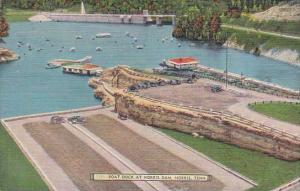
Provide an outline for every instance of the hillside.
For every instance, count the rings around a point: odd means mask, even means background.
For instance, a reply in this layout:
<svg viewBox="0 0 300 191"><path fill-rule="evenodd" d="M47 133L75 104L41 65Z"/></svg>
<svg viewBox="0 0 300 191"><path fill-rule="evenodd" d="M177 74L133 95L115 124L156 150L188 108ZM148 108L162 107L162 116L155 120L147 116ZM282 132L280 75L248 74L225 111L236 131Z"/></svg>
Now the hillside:
<svg viewBox="0 0 300 191"><path fill-rule="evenodd" d="M300 1L290 1L292 2L281 4L280 4L277 6L272 7L269 9L265 11L253 14L252 17L260 21L268 21L272 20L281 21L300 21Z"/></svg>

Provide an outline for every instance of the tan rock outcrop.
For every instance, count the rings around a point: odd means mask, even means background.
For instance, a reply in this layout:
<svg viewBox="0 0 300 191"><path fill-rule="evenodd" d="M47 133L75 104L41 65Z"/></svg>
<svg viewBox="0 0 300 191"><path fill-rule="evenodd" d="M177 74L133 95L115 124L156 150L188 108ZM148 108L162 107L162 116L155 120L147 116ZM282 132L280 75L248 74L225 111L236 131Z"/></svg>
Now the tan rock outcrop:
<svg viewBox="0 0 300 191"><path fill-rule="evenodd" d="M300 141L276 132L271 131L265 127L260 127L245 119L233 115L231 116L220 112L200 110L193 110L162 102L154 100L143 98L129 93L125 93L121 91L116 91L115 96L115 108L117 112L125 113L130 117L142 123L162 128L172 129L191 134L192 133L196 133L212 139L239 146L240 147L258 151L266 153L280 159L289 160L300 160Z"/></svg>
<svg viewBox="0 0 300 191"><path fill-rule="evenodd" d="M5 48L0 48L0 63L8 62L12 61L17 60L19 59L19 55L18 55L10 50Z"/></svg>

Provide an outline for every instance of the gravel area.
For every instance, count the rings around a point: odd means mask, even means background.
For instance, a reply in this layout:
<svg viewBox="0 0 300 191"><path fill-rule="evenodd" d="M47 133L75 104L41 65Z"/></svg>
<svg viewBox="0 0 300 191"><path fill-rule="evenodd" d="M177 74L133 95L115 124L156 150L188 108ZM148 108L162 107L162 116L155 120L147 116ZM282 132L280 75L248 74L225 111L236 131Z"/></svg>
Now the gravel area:
<svg viewBox="0 0 300 191"><path fill-rule="evenodd" d="M101 114L88 117L87 122L84 126L93 133L98 136L108 144L125 156L137 165L149 173L206 173L202 170L197 168L176 156L172 154L166 150L142 137L129 129L125 126L119 122L107 116ZM213 191L222 190L224 185L219 181L217 179L213 178L211 182L163 182L166 185L172 190L179 191L197 191L208 190Z"/></svg>
<svg viewBox="0 0 300 191"><path fill-rule="evenodd" d="M225 91L213 93L210 88L210 84L214 84L202 80L198 80L195 84L186 84L170 86L164 86L153 88L151 88L140 91L141 95L157 99L184 105L191 106L202 107L211 109L222 110L226 109L229 106L235 103L237 103L239 98L247 96L237 92L229 91L225 90Z"/></svg>
<svg viewBox="0 0 300 191"><path fill-rule="evenodd" d="M110 191L139 191L140 189L135 185L131 182L116 181L112 182L96 181L90 181L90 172L116 173L120 173L119 172L97 153L67 130L61 125L54 125L43 122L35 123L29 123L24 125L26 130L43 148L48 154L65 172L79 189L83 191L97 191L101 190Z"/></svg>

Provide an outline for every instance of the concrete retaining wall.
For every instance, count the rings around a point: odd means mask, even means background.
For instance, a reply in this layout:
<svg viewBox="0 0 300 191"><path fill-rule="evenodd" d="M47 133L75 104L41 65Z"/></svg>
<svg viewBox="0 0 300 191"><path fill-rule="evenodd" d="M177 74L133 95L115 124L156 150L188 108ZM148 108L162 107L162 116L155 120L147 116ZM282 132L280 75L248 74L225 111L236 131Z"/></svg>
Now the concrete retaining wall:
<svg viewBox="0 0 300 191"><path fill-rule="evenodd" d="M51 14L47 14L47 17L54 21L61 22L77 22L106 23L115 23L134 24L146 24L147 18L142 15L125 15L105 14L84 14L86 15L78 14L63 14L49 13Z"/></svg>

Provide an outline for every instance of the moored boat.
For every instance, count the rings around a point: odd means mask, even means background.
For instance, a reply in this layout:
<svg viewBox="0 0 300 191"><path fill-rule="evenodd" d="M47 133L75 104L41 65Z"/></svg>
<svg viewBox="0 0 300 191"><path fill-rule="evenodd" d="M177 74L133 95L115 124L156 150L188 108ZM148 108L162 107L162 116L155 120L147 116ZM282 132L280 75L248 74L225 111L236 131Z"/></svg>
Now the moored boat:
<svg viewBox="0 0 300 191"><path fill-rule="evenodd" d="M107 38L111 37L111 33L98 33L97 35L96 33L96 38Z"/></svg>

